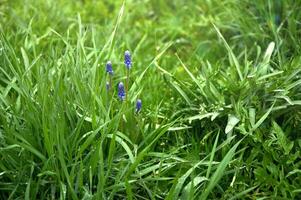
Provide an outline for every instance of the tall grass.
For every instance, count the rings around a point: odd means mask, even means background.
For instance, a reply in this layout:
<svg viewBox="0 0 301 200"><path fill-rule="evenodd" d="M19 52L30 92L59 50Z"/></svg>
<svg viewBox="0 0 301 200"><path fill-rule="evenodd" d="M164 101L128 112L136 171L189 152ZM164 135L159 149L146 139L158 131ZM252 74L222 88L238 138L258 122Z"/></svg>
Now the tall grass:
<svg viewBox="0 0 301 200"><path fill-rule="evenodd" d="M18 0L3 2L0 7L1 18L0 51L0 199L212 199L300 199L300 130L300 65L299 52L300 19L299 2L218 0L198 1L165 1L161 0L147 1L67 1ZM129 78L123 60L124 50L130 50L133 62ZM125 103L117 98L117 84L121 81L127 84ZM114 69L110 91L106 87L107 77L105 65L110 60ZM138 98L142 99L143 105L139 113L135 113L135 103Z"/></svg>

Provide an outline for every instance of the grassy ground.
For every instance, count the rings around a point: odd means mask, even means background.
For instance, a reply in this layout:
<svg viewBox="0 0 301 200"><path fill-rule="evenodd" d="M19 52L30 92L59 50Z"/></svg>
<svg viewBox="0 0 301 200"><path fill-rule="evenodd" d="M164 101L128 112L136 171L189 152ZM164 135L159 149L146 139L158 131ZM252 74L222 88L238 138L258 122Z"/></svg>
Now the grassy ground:
<svg viewBox="0 0 301 200"><path fill-rule="evenodd" d="M301 126L301 60L300 56L301 16L301 1L265 0L222 0L165 1L161 0L122 1L70 0L1 0L0 5L1 23L0 46L0 199L209 199L301 199L301 140L300 136ZM132 53L133 65L130 72L126 101L119 101L117 94L117 84L121 81L127 83L127 71L123 63L125 49ZM112 60L114 73L110 90L106 91L106 82L111 79L104 69L108 60ZM135 114L135 103L138 98L142 99L142 110Z"/></svg>

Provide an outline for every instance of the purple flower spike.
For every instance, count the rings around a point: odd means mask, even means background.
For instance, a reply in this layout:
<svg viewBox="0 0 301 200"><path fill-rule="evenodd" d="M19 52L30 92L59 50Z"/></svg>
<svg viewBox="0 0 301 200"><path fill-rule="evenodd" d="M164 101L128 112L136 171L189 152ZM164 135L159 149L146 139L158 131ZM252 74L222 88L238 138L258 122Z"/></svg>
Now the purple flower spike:
<svg viewBox="0 0 301 200"><path fill-rule="evenodd" d="M137 99L136 104L136 113L139 113L141 109L142 105L142 103L141 99Z"/></svg>
<svg viewBox="0 0 301 200"><path fill-rule="evenodd" d="M109 75L113 75L114 72L113 71L112 65L111 61L108 61L106 65L106 71Z"/></svg>
<svg viewBox="0 0 301 200"><path fill-rule="evenodd" d="M125 51L124 58L124 63L128 70L132 67L132 63L130 51L126 50L128 51Z"/></svg>
<svg viewBox="0 0 301 200"><path fill-rule="evenodd" d="M118 96L121 101L124 101L125 99L125 92L124 85L121 81L118 85Z"/></svg>

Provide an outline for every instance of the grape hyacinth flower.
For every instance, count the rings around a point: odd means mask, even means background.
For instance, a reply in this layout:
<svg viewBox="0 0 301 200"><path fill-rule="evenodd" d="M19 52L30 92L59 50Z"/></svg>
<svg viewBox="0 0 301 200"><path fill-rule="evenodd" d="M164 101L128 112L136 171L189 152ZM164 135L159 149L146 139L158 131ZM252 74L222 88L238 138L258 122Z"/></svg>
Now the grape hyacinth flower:
<svg viewBox="0 0 301 200"><path fill-rule="evenodd" d="M125 99L126 91L125 93L124 85L121 81L118 85L118 96L121 101L124 101Z"/></svg>
<svg viewBox="0 0 301 200"><path fill-rule="evenodd" d="M127 99L127 94L129 86L130 72L130 68L132 67L132 63L130 51L126 50L128 51L125 51L124 58L124 63L127 69L126 72L126 98L124 99Z"/></svg>
<svg viewBox="0 0 301 200"><path fill-rule="evenodd" d="M111 61L108 61L106 65L106 72L110 75L109 78L109 83L106 84L107 89L109 92L110 87L111 89L112 81L112 77L114 73L112 66L112 65Z"/></svg>
<svg viewBox="0 0 301 200"><path fill-rule="evenodd" d="M113 71L112 65L111 61L108 61L106 65L106 72L110 75L112 76L114 72Z"/></svg>
<svg viewBox="0 0 301 200"><path fill-rule="evenodd" d="M128 70L132 67L132 63L130 51L126 50L128 51L125 51L124 58L124 63L126 67Z"/></svg>
<svg viewBox="0 0 301 200"><path fill-rule="evenodd" d="M142 103L141 99L137 99L136 104L136 113L139 113L141 109L142 105Z"/></svg>

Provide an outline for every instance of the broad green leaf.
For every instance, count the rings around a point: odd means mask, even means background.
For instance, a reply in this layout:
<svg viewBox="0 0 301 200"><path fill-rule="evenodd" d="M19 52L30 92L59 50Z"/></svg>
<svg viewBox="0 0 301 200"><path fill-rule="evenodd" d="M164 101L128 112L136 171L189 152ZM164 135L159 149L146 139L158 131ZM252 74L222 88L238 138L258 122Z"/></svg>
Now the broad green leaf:
<svg viewBox="0 0 301 200"><path fill-rule="evenodd" d="M273 122L273 130L277 137L277 141L278 143L283 149L285 153L285 155L289 155L290 152L293 147L294 143L293 142L288 140L285 135L285 134L282 130L280 126L274 121Z"/></svg>
<svg viewBox="0 0 301 200"><path fill-rule="evenodd" d="M232 131L235 126L237 125L240 120L235 116L233 115L229 115L228 117L228 121L227 125L225 129L225 132L226 134Z"/></svg>

